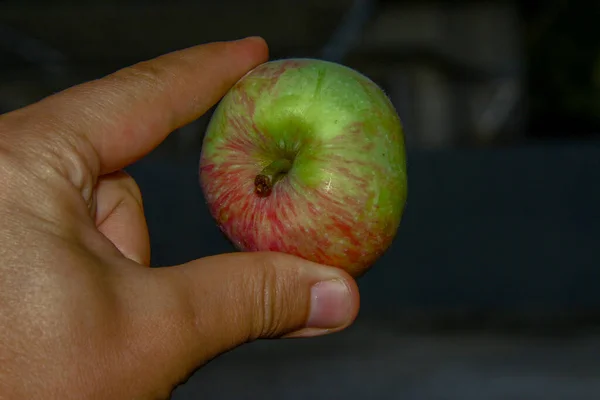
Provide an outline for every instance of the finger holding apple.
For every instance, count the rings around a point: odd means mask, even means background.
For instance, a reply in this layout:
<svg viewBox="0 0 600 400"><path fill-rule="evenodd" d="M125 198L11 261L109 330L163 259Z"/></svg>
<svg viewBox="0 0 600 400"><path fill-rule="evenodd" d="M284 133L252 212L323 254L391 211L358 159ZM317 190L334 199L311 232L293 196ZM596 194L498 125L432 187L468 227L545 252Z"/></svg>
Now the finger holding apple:
<svg viewBox="0 0 600 400"><path fill-rule="evenodd" d="M255 68L234 85L216 108L205 134L200 161L200 182L211 213L220 228L240 251L276 251L295 255L319 263L342 268L355 277L362 275L386 250L394 239L402 217L407 195L407 178L403 130L399 116L383 90L367 77L354 70L339 64L313 59L284 59L265 63Z"/></svg>

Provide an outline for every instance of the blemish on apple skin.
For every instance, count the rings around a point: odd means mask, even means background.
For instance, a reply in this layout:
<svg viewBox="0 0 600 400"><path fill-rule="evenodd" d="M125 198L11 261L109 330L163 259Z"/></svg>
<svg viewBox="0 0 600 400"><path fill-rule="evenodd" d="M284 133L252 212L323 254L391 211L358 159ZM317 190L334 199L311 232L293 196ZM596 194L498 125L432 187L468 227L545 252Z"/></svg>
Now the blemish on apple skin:
<svg viewBox="0 0 600 400"><path fill-rule="evenodd" d="M331 192L332 177L330 176L325 190L329 192L330 190Z"/></svg>
<svg viewBox="0 0 600 400"><path fill-rule="evenodd" d="M228 221L229 217L229 216L228 212L224 210L220 210L219 215L219 220L223 222L224 223Z"/></svg>

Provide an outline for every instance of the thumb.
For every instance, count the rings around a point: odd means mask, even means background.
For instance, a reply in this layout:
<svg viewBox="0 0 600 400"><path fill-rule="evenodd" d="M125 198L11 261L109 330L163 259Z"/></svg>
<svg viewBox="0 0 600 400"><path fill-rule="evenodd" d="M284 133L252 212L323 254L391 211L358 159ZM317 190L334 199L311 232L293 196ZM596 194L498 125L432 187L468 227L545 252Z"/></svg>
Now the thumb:
<svg viewBox="0 0 600 400"><path fill-rule="evenodd" d="M183 302L188 322L195 328L189 343L182 342L188 352L197 346L198 352L193 368L217 355L243 343L261 338L294 337L311 337L339 331L349 326L355 320L359 307L359 295L356 283L347 273L337 268L323 266L289 255L278 253L235 253L206 258L176 267L161 269L177 293L183 296Z"/></svg>

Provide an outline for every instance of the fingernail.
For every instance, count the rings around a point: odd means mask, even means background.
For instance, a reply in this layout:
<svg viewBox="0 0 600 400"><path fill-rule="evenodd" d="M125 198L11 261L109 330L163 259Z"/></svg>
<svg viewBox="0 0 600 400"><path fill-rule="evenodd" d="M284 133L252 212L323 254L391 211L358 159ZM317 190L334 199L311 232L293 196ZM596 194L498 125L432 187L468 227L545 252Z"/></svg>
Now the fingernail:
<svg viewBox="0 0 600 400"><path fill-rule="evenodd" d="M319 336L327 334L336 329L347 325L353 317L352 296L350 287L341 279L332 279L314 284L311 289L310 310L308 319L305 328L298 330L283 337L288 338L302 338Z"/></svg>
<svg viewBox="0 0 600 400"><path fill-rule="evenodd" d="M351 316L351 294L348 286L343 280L337 279L324 281L315 284L311 289L311 297L310 312L307 324L307 328L332 329L337 328L346 324Z"/></svg>

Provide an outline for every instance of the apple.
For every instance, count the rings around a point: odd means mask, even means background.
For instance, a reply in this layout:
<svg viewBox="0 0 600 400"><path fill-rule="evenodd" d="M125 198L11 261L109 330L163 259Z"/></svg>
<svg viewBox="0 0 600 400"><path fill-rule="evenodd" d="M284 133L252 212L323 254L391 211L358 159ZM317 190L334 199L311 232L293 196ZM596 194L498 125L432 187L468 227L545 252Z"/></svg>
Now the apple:
<svg viewBox="0 0 600 400"><path fill-rule="evenodd" d="M215 110L205 133L200 159L200 183L210 211L220 228L240 251L274 251L288 253L316 262L342 268L355 277L363 274L390 246L400 224L407 195L407 179L403 130L400 118L385 93L373 81L351 68L335 63L313 59L284 59L264 63L251 71L236 83L221 100Z"/></svg>

